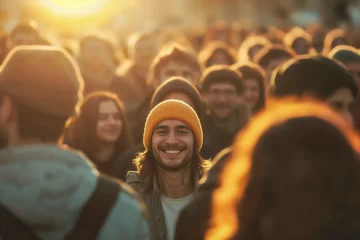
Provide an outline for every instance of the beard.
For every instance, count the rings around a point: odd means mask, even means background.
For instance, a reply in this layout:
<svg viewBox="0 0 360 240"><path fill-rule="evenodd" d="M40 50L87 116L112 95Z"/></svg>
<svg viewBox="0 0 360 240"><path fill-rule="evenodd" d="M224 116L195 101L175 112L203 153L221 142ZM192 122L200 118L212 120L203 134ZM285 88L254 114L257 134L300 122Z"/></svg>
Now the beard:
<svg viewBox="0 0 360 240"><path fill-rule="evenodd" d="M186 168L191 164L193 156L193 152L192 151L188 151L187 153L179 164L170 166L165 164L164 163L161 158L158 152L154 151L153 152L153 156L155 161L157 165L158 166L162 169L169 172L176 172L182 170Z"/></svg>

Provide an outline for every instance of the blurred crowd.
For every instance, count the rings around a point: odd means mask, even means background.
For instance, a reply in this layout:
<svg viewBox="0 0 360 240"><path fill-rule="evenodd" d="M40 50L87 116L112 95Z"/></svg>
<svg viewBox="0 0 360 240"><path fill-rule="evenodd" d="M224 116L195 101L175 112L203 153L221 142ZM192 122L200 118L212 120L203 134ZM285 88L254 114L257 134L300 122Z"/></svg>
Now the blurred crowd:
<svg viewBox="0 0 360 240"><path fill-rule="evenodd" d="M126 37L126 42L119 41L120 37L107 32L93 31L75 37L52 35L43 31L37 22L20 22L7 34L0 36L0 187L0 239L187 239L297 240L360 239L360 139L356 133L360 128L360 100L358 94L360 83L360 32L352 28L327 29L318 23L305 28L298 26L285 29L270 27L254 29L218 22L202 32L185 32L174 28L153 32L136 32Z"/></svg>

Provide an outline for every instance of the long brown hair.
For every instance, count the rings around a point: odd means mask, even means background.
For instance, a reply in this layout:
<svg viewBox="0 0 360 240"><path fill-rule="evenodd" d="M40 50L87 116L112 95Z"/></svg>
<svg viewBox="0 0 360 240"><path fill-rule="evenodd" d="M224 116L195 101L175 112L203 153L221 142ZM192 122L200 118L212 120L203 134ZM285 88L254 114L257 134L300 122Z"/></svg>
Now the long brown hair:
<svg viewBox="0 0 360 240"><path fill-rule="evenodd" d="M111 101L115 103L119 110L121 116L122 126L122 132L115 145L116 147L113 156L114 156L131 147L132 143L128 128L127 118L126 118L123 104L115 94L109 92L99 91L90 94L78 104L76 115L70 118L65 125L65 129L59 143L61 144L65 144L73 148L80 150L87 155L90 159L94 159L94 151L99 142L99 141L96 135L96 128L99 115L99 107L102 102L107 101Z"/></svg>
<svg viewBox="0 0 360 240"><path fill-rule="evenodd" d="M145 192L151 190L153 186L153 180L156 174L157 168L157 164L154 158L153 150L149 148L149 150L139 153L134 161L138 172L143 182L143 187L142 191ZM207 170L210 166L211 162L202 158L199 152L193 151L190 175L191 173L190 179L196 181L196 177L202 177ZM195 142L194 144L194 149L197 149ZM185 178L185 176L182 177Z"/></svg>

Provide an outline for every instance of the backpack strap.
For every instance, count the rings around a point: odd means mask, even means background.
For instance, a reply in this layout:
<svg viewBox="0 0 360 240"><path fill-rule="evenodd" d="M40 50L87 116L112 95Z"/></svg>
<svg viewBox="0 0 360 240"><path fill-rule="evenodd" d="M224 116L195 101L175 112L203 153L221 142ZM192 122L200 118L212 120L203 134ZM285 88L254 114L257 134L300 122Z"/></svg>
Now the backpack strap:
<svg viewBox="0 0 360 240"><path fill-rule="evenodd" d="M84 207L76 224L72 231L66 238L66 240L78 240L82 239L91 240L95 240L97 237L102 227L105 222L108 215L117 199L118 195L121 191L121 187L119 183L109 177L104 176L100 176L99 180L93 193L89 199Z"/></svg>
<svg viewBox="0 0 360 240"><path fill-rule="evenodd" d="M36 236L32 229L24 223L18 218L9 210L4 206L0 203L0 239L3 240L10 240L14 239L21 240L40 240L40 238Z"/></svg>

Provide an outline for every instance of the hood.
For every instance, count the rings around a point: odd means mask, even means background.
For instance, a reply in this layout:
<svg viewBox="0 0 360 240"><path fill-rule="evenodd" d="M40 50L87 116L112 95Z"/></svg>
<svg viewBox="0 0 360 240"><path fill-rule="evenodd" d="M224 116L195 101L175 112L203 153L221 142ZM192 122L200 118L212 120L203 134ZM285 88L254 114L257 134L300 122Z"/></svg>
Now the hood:
<svg viewBox="0 0 360 240"><path fill-rule="evenodd" d="M6 207L44 239L62 239L66 233L70 231L74 225L83 205L84 205L94 189L97 182L98 173L90 162L81 154L63 149L56 146L46 145L40 145L38 146L33 146L10 148L0 150L0 203Z"/></svg>

